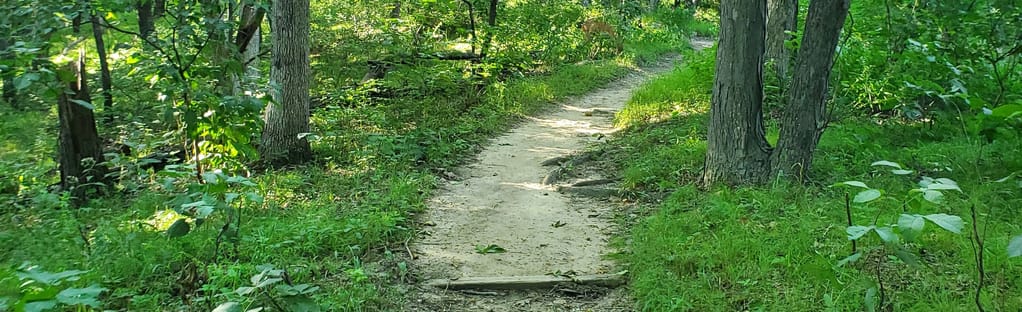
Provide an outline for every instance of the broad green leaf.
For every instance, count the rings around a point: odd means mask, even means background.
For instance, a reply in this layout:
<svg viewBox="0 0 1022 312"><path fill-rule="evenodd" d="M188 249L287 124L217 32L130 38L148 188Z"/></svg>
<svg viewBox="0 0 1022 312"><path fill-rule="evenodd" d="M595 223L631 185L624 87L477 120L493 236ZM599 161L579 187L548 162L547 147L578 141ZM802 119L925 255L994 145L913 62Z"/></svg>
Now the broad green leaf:
<svg viewBox="0 0 1022 312"><path fill-rule="evenodd" d="M37 301L29 302L24 305L23 311L28 312L38 312L49 311L58 305L56 300L45 300L43 301Z"/></svg>
<svg viewBox="0 0 1022 312"><path fill-rule="evenodd" d="M880 227L875 229L875 231L881 240L887 243L892 244L897 244L899 241L897 234L895 234L892 228L888 227Z"/></svg>
<svg viewBox="0 0 1022 312"><path fill-rule="evenodd" d="M279 282L283 280L282 278L268 278L266 279L261 281L253 287L260 288L274 284Z"/></svg>
<svg viewBox="0 0 1022 312"><path fill-rule="evenodd" d="M196 207L195 216L195 218L200 219L204 219L206 218L214 212L214 206L204 205L205 206L200 206ZM200 224L196 224L197 227Z"/></svg>
<svg viewBox="0 0 1022 312"><path fill-rule="evenodd" d="M75 270L71 270L53 273L42 271L36 267L32 267L16 273L18 279L23 281L27 279L48 285L56 285L63 281L73 281L77 280L79 275L86 273L88 271Z"/></svg>
<svg viewBox="0 0 1022 312"><path fill-rule="evenodd" d="M940 192L935 190L924 190L922 191L923 197L924 199L930 202L937 204L939 204L943 202L944 195Z"/></svg>
<svg viewBox="0 0 1022 312"><path fill-rule="evenodd" d="M944 229L957 234L961 233L964 226L964 222L960 217L941 213L942 214L935 214L927 215L923 216L923 217Z"/></svg>
<svg viewBox="0 0 1022 312"><path fill-rule="evenodd" d="M911 266L918 266L918 259L915 255L908 251L902 248L897 248L894 252L895 256L902 261L907 264Z"/></svg>
<svg viewBox="0 0 1022 312"><path fill-rule="evenodd" d="M255 287L247 286L238 287L235 291L238 295L245 296L253 292L258 289Z"/></svg>
<svg viewBox="0 0 1022 312"><path fill-rule="evenodd" d="M310 298L302 296L292 296L284 298L284 300L289 308L289 311L298 312L317 312L321 311L320 306L315 303L315 301Z"/></svg>
<svg viewBox="0 0 1022 312"><path fill-rule="evenodd" d="M838 262L835 266L836 267L842 267L847 264L849 263L853 263L860 259L862 255L862 254L857 252L839 261Z"/></svg>
<svg viewBox="0 0 1022 312"><path fill-rule="evenodd" d="M39 73L26 73L22 75L15 78L13 84L15 89L19 91L23 90L29 87L33 82L38 80L40 77Z"/></svg>
<svg viewBox="0 0 1022 312"><path fill-rule="evenodd" d="M190 224L184 219L178 219L168 228L166 232L169 238L175 238L183 236L190 232Z"/></svg>
<svg viewBox="0 0 1022 312"><path fill-rule="evenodd" d="M219 179L219 175L215 173L211 172L207 172L202 174L202 177L205 182L210 184L214 184L218 183Z"/></svg>
<svg viewBox="0 0 1022 312"><path fill-rule="evenodd" d="M875 200L881 196L881 191L874 189L868 189L857 193L853 199L853 202L860 203L866 203Z"/></svg>
<svg viewBox="0 0 1022 312"><path fill-rule="evenodd" d="M240 196L240 194L232 192L225 194L225 198L224 201L229 204L231 203Z"/></svg>
<svg viewBox="0 0 1022 312"><path fill-rule="evenodd" d="M1009 258L1022 256L1022 235L1019 235L1012 238L1009 243L1007 247L1008 256Z"/></svg>
<svg viewBox="0 0 1022 312"><path fill-rule="evenodd" d="M71 99L70 101L83 107L89 110L95 110L95 107L90 103L86 101L75 99Z"/></svg>
<svg viewBox="0 0 1022 312"><path fill-rule="evenodd" d="M920 215L916 215L902 214L899 218L897 226L900 230L903 237L908 241L914 241L915 237L922 231L925 225L925 219Z"/></svg>
<svg viewBox="0 0 1022 312"><path fill-rule="evenodd" d="M872 226L849 226L846 230L849 240L856 240L862 237L868 233L876 227Z"/></svg>
<svg viewBox="0 0 1022 312"><path fill-rule="evenodd" d="M876 308L878 304L877 294L878 292L876 287L872 287L867 290L865 297L865 304L867 312L876 312Z"/></svg>
<svg viewBox="0 0 1022 312"><path fill-rule="evenodd" d="M871 166L886 166L895 168L900 169L902 169L901 165L900 165L896 163L884 160L880 160L882 161L877 161L871 164Z"/></svg>
<svg viewBox="0 0 1022 312"><path fill-rule="evenodd" d="M953 185L941 183L932 183L928 185L925 187L929 190L954 190L961 191L961 190L957 185Z"/></svg>
<svg viewBox="0 0 1022 312"><path fill-rule="evenodd" d="M1009 104L1005 105L1002 105L992 109L991 115L996 117L1000 117L1005 118L1013 116L1011 115L1022 113L1022 105L1016 104Z"/></svg>
<svg viewBox="0 0 1022 312"><path fill-rule="evenodd" d="M869 188L865 183L858 181L844 181L846 182L841 182L834 185L835 186L852 186L857 187L864 188L868 189Z"/></svg>
<svg viewBox="0 0 1022 312"><path fill-rule="evenodd" d="M915 171L909 170L899 169L895 169L891 171L891 172L896 175L906 175L911 174Z"/></svg>
<svg viewBox="0 0 1022 312"><path fill-rule="evenodd" d="M243 310L242 306L239 303L235 302L227 302L222 304L221 304L215 308L212 312L242 312Z"/></svg>
<svg viewBox="0 0 1022 312"><path fill-rule="evenodd" d="M923 188L925 188L929 185L935 182L934 181L932 178L923 176L918 183L919 186Z"/></svg>
<svg viewBox="0 0 1022 312"><path fill-rule="evenodd" d="M67 288L57 294L56 299L61 303L69 305L87 305L95 308L99 307L100 303L98 300L99 295L107 289L94 285L84 288Z"/></svg>

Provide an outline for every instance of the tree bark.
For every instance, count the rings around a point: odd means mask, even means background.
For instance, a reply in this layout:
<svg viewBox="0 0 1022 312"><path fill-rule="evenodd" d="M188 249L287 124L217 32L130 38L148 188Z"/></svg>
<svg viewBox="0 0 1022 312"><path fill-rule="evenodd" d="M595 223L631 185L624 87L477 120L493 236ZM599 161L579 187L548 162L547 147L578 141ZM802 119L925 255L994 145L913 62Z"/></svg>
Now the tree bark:
<svg viewBox="0 0 1022 312"><path fill-rule="evenodd" d="M764 181L769 173L770 147L766 139L762 115L763 84L762 80L765 22L765 1L722 0L720 6L721 25L709 125L705 166L702 179L705 186L720 183L735 184L758 183Z"/></svg>
<svg viewBox="0 0 1022 312"><path fill-rule="evenodd" d="M766 37L766 51L765 60L774 62L774 73L784 81L786 80L788 70L793 59L791 51L785 45L785 41L792 37L785 32L792 31L796 31L797 27L798 9L798 0L768 0L768 11Z"/></svg>
<svg viewBox="0 0 1022 312"><path fill-rule="evenodd" d="M139 0L136 6L137 14L137 19L139 30L139 34L143 37L148 38L155 30L155 24L153 16L154 11L153 6L153 0Z"/></svg>
<svg viewBox="0 0 1022 312"><path fill-rule="evenodd" d="M490 0L488 9L487 22L486 37L483 44L480 55L485 58L492 46L493 33L495 29L497 20L498 12L498 0Z"/></svg>
<svg viewBox="0 0 1022 312"><path fill-rule="evenodd" d="M389 12L389 17L392 18L397 19L395 18L400 18L401 14L401 4L400 0L395 0L394 3L390 13Z"/></svg>
<svg viewBox="0 0 1022 312"><path fill-rule="evenodd" d="M113 103L112 86L112 79L107 58L107 52L103 36L104 31L98 17L95 13L90 13L91 23L94 39L99 60L101 79L102 94L104 99L104 103L105 107L112 107Z"/></svg>
<svg viewBox="0 0 1022 312"><path fill-rule="evenodd" d="M62 93L58 98L58 114L60 127L59 140L59 158L61 182L62 187L66 190L70 190L76 205L85 201L90 190L98 189L98 185L92 183L102 181L106 171L101 164L104 160L102 149L102 142L98 134L93 111L84 104L90 103L90 97L85 68L85 51L81 48L77 61L68 65L75 76L75 80L68 83L69 91ZM91 164L82 162L91 158Z"/></svg>
<svg viewBox="0 0 1022 312"><path fill-rule="evenodd" d="M841 31L849 9L850 0L813 0L810 5L807 18L805 35L802 41L790 88L787 106L782 115L781 128L777 149L772 160L773 172L800 179L811 169L813 153L827 124L826 109L826 102L829 77Z"/></svg>
<svg viewBox="0 0 1022 312"><path fill-rule="evenodd" d="M265 115L265 125L261 143L259 147L264 162L273 166L303 163L313 158L310 145L302 134L309 132L309 83L310 77L309 48L309 0L294 0L292 1L273 1L272 8L273 19L271 24L272 40L272 53L271 82L274 87L272 94L274 101L268 105Z"/></svg>
<svg viewBox="0 0 1022 312"><path fill-rule="evenodd" d="M258 75L258 57L262 39L260 29L265 13L264 9L255 7L250 5L245 5L242 10L240 26L235 39L235 44L238 49L238 53L242 67L242 73L231 73L232 87L233 85L232 95L238 95L241 91L242 76L253 77Z"/></svg>
<svg viewBox="0 0 1022 312"><path fill-rule="evenodd" d="M14 86L13 75L9 73L3 73L4 75L2 79L3 86L2 93L2 97L5 102L13 108L18 108L17 97L17 91ZM7 38L0 38L0 58L6 59L13 57L13 53L8 50L11 43Z"/></svg>
<svg viewBox="0 0 1022 312"><path fill-rule="evenodd" d="M166 12L166 1L164 0L154 0L154 4L152 12L152 14L155 18L159 18L164 16Z"/></svg>

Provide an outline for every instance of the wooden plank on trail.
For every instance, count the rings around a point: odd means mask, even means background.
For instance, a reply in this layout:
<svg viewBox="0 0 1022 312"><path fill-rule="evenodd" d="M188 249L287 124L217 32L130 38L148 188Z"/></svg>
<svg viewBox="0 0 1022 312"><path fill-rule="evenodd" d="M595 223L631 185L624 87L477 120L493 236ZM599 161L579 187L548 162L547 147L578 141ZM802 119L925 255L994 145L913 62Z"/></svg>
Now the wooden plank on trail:
<svg viewBox="0 0 1022 312"><path fill-rule="evenodd" d="M425 283L427 286L454 290L471 289L516 290L541 289L552 288L558 285L566 284L570 284L605 287L614 287L619 286L625 283L624 276L617 274L603 274L601 275L589 275L569 277L549 275L527 276L495 277L475 277L463 278L455 280L441 279L432 280Z"/></svg>

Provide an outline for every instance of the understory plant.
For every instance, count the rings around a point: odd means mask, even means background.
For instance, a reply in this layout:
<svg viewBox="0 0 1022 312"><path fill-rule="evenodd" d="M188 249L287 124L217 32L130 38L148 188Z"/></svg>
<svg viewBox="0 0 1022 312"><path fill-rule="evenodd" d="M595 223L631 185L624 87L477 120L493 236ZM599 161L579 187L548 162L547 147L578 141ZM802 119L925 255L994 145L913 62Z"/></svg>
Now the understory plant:
<svg viewBox="0 0 1022 312"><path fill-rule="evenodd" d="M838 262L836 266L843 266L859 260L865 255L870 255L877 251L881 256L879 260L871 261L875 266L876 286L869 288L865 296L865 304L868 311L874 311L878 306L883 309L889 305L883 280L884 259L899 260L903 263L913 267L919 264L918 256L905 247L909 244L922 244L918 240L928 222L942 229L960 235L964 228L964 222L961 217L942 213L922 214L927 205L941 206L945 204L945 191L963 192L955 181L947 178L934 178L922 176L917 183L917 187L912 188L903 194L887 194L887 197L900 205L900 211L886 211L878 208L875 215L869 223L855 222L852 217L851 203L863 205L882 199L886 195L883 190L872 188L862 181L846 181L833 185L862 189L853 197L845 196L847 223L846 233L851 245L852 254ZM894 175L909 175L916 172L903 168L900 164L884 160L875 162L871 165L888 168ZM883 244L860 250L857 243L872 232ZM896 215L898 219L887 222L880 221L885 216Z"/></svg>

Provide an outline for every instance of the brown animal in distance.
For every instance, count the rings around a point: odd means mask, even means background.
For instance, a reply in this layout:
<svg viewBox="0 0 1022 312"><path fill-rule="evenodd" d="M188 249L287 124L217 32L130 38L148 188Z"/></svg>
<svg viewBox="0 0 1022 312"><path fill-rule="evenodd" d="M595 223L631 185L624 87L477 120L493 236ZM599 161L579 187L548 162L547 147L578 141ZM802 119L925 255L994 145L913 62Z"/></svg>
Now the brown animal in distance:
<svg viewBox="0 0 1022 312"><path fill-rule="evenodd" d="M603 41L604 40L611 42L616 50L615 53L621 53L623 49L623 40L618 34L615 27L605 21L598 18L590 18L580 23L579 26L582 30L585 42L591 45L597 42L597 40ZM595 56L598 51L596 46L590 56Z"/></svg>

